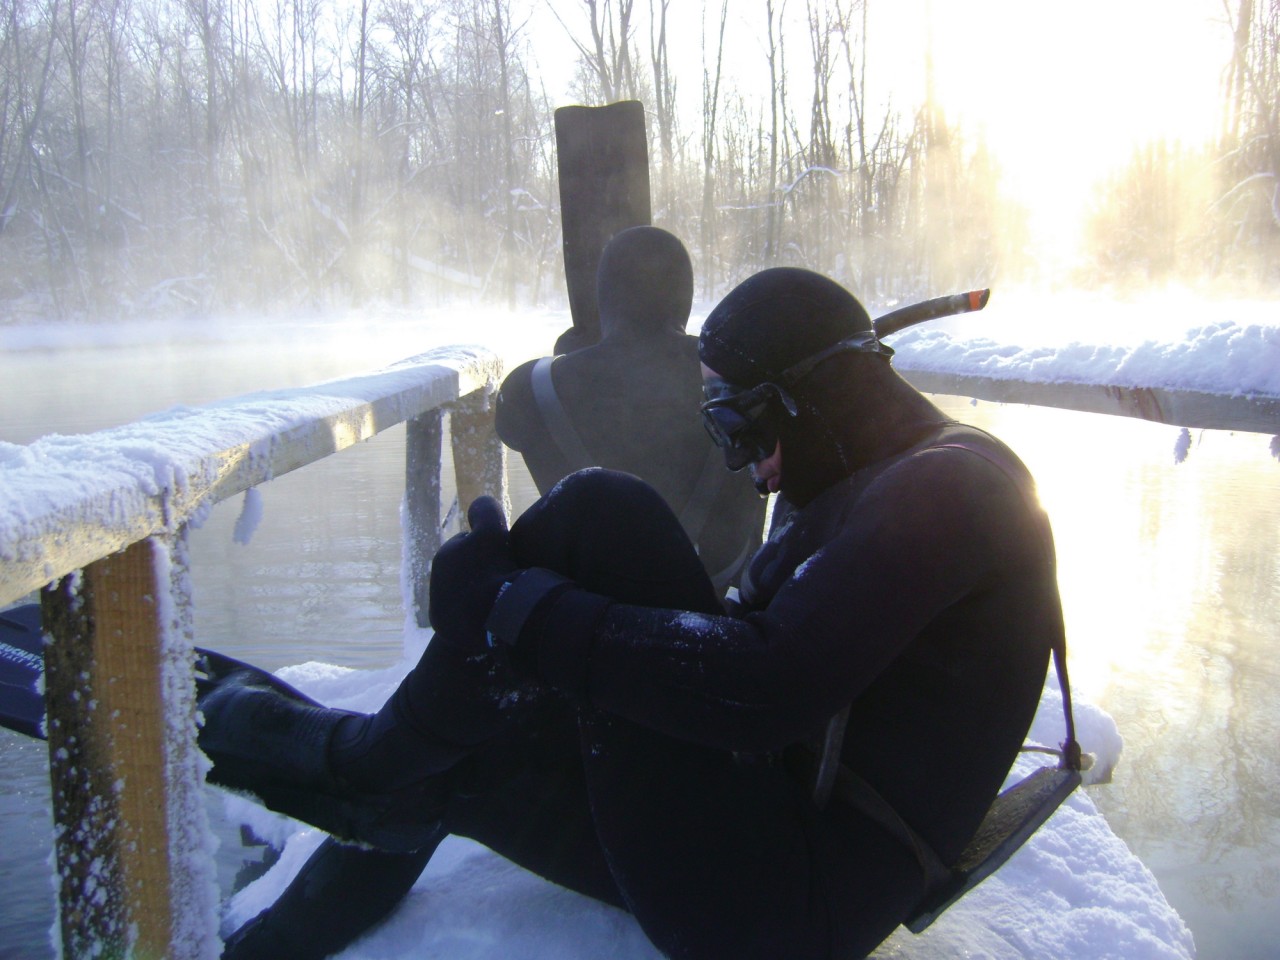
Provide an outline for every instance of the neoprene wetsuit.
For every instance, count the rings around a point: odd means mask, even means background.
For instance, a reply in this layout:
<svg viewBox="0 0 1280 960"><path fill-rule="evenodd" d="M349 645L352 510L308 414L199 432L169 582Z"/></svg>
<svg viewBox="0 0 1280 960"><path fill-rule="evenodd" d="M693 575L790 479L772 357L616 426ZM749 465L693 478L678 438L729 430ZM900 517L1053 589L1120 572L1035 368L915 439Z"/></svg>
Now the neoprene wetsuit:
<svg viewBox="0 0 1280 960"><path fill-rule="evenodd" d="M599 268L600 343L555 358L549 373L554 393L572 435L567 446L580 442L581 455L567 451L536 388L533 360L516 367L503 381L494 411L497 434L507 446L521 454L540 493L545 493L567 474L592 465L637 475L654 487L685 523L709 572L721 584L736 583L741 569L761 541L765 506L745 475L729 475L700 423L697 406L701 380L696 337L686 334L692 295L692 268L680 240L656 227L635 227L616 235L605 248ZM696 515L690 530L689 511Z"/></svg>
<svg viewBox="0 0 1280 960"><path fill-rule="evenodd" d="M487 623L517 623L509 657L440 631L387 705L344 741L332 776L402 787L419 753L426 796L446 798L422 815L445 832L468 836L554 882L629 910L665 955L690 960L862 958L890 933L918 902L926 882L914 853L872 818L838 799L815 804L811 783L793 773L786 755L822 737L833 714L850 708L840 756L948 863L969 839L1009 769L1036 710L1061 612L1044 516L1024 495L1024 468L996 439L951 422L893 372L884 355L835 354L792 390L795 411L778 419L784 495L769 541L754 555L742 587L743 609L727 613L673 512L653 488L626 474L597 469L570 474L515 522L508 537L515 566L551 570L569 579L516 619L500 615L518 596L524 573L499 595ZM727 298L703 327L702 361L728 382L749 388L871 323L798 271L779 271Z"/></svg>
<svg viewBox="0 0 1280 960"><path fill-rule="evenodd" d="M785 746L820 737L831 714L853 704L842 754L948 862L964 846L1002 783L1033 717L1047 666L1057 588L1038 525L1012 480L968 449L930 448L963 436L965 443L994 444L986 435L952 426L927 439L910 454L866 468L788 517L751 564L746 611L741 618L598 602L570 590L536 624L540 674L589 708L584 725L589 803L604 852L626 902L659 948L678 957L848 957L864 955L893 930L921 893L923 880L913 855L862 815L834 801L821 811L780 758ZM546 564L547 530L536 507L511 530L521 562ZM580 500L618 497L614 476L608 490L573 493Z"/></svg>

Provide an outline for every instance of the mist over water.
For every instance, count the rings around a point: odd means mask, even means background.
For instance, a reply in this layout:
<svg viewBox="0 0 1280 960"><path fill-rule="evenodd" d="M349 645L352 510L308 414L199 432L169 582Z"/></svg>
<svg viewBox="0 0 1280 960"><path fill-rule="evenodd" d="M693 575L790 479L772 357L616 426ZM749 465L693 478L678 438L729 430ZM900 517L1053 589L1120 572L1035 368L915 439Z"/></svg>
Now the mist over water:
<svg viewBox="0 0 1280 960"><path fill-rule="evenodd" d="M1280 634L1280 464L1269 455L1269 436L1198 430L1185 462L1174 464L1178 428L1132 420L1031 407L1005 406L949 399L943 404L952 415L991 430L1011 445L1031 468L1054 527L1067 628L1071 679L1076 697L1099 705L1115 718L1126 745L1112 783L1088 789L1114 829L1155 874L1165 895L1189 925L1204 960L1259 960L1274 958L1280 923L1273 906L1280 891L1280 762L1273 745L1280 741L1280 667L1275 656Z"/></svg>
<svg viewBox="0 0 1280 960"><path fill-rule="evenodd" d="M1280 673L1274 659L1280 627L1280 467L1270 455L1265 435L1197 432L1185 463L1174 464L1177 428L1058 410L978 404L952 398L942 401L952 416L991 429L1028 461L1055 526L1076 696L1101 706L1115 717L1127 744L1112 784L1089 789L1115 830L1149 866L1196 936L1200 957L1239 960L1274 956L1280 925L1273 907L1280 888L1280 761L1273 748L1280 736ZM190 539L198 642L273 668L310 659L354 667L383 667L401 656L405 616L400 591L400 500L403 490L403 428L398 428L261 488L262 517L247 545L233 541L241 498L219 504ZM363 371L397 357L367 358L331 347L250 343L146 345L0 355L0 441L25 442L44 434L98 429L181 404ZM53 920L46 768L43 745L0 730L0 888L0 960L51 957L46 934ZM220 876L228 886L244 854L231 827L221 827ZM512 505L519 511L535 495L515 456L511 460Z"/></svg>

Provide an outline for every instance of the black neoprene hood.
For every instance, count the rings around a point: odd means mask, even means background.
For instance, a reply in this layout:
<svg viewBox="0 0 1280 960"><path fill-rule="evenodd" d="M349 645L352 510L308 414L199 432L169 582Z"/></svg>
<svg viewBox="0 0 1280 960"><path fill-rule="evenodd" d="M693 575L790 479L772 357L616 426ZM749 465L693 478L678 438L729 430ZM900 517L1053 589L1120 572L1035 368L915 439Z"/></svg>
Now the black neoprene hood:
<svg viewBox="0 0 1280 960"><path fill-rule="evenodd" d="M781 267L764 270L743 281L721 300L704 321L699 340L699 355L703 363L730 383L748 388L775 378L801 360L850 337L873 330L872 321L862 304L841 285L822 275L802 268Z"/></svg>
<svg viewBox="0 0 1280 960"><path fill-rule="evenodd" d="M683 334L691 311L693 292L693 271L688 252L678 238L666 231L652 226L637 226L618 232L606 245L601 255L597 277L597 295L602 335L606 337L617 333L648 334L664 331Z"/></svg>

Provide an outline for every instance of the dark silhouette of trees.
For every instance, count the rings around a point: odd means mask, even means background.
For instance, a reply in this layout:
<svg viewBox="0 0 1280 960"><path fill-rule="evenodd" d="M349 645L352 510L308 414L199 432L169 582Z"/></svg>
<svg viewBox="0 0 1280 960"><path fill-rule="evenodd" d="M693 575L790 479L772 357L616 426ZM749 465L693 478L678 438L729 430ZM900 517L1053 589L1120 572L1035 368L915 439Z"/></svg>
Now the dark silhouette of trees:
<svg viewBox="0 0 1280 960"><path fill-rule="evenodd" d="M338 7L316 0L0 0L0 301L5 319L174 312L202 314L225 308L470 296L517 306L562 298L552 117L555 106L543 89L528 0L356 0ZM764 266L794 262L833 274L875 304L1008 278L1033 268L991 155L955 127L933 101L896 104L873 67L868 0L773 0L753 5L705 4L700 78L694 87L671 44L691 27L671 0L585 0L557 5L559 26L577 54L579 103L640 98L648 114L655 220L689 244L705 298ZM1210 157L1154 145L1106 189L1114 205L1095 217L1092 270L1100 275L1213 273L1275 282L1280 221L1276 0L1232 0L1235 53L1227 71L1223 134ZM726 49L726 27L745 24L756 40ZM1216 176L1204 197L1186 186L1203 165Z"/></svg>

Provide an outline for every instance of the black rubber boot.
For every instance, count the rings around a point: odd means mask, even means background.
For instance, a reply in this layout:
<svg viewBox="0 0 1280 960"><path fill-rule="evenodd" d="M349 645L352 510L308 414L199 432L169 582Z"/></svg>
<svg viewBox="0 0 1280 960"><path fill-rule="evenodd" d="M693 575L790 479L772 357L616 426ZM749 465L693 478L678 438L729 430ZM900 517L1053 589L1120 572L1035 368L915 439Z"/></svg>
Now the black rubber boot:
<svg viewBox="0 0 1280 960"><path fill-rule="evenodd" d="M414 853L394 853L349 846L327 837L272 906L248 921L226 940L221 960L318 960L338 952L388 915L412 887L446 833L438 824L428 841Z"/></svg>
<svg viewBox="0 0 1280 960"><path fill-rule="evenodd" d="M214 764L207 777L210 783L255 795L266 807L315 826L342 839L364 843L383 850L402 853L418 850L434 840L441 810L451 794L449 776L439 773L439 764L413 764L415 775L389 790L340 776L330 761L330 744L341 723L367 724L368 716L324 707L267 672L218 654L202 652L197 671L198 705L205 718L197 738L200 747ZM458 757L450 751L450 763Z"/></svg>

